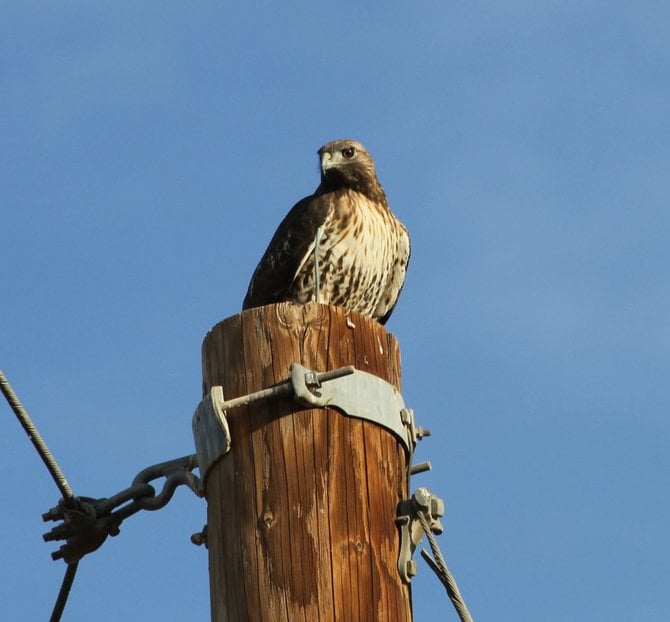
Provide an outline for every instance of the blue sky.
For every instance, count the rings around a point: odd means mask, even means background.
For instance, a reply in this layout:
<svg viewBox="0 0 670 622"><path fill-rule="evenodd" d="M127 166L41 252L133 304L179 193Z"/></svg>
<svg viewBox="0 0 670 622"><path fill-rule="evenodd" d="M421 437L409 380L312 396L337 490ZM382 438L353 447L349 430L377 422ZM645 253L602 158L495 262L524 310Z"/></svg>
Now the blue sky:
<svg viewBox="0 0 670 622"><path fill-rule="evenodd" d="M449 2L201 3L6 2L0 12L0 362L79 495L115 494L145 466L193 451L190 418L200 398L200 345L210 326L239 311L250 275L284 212L318 185L317 148L332 138L353 137L368 146L394 210L412 234L413 252L406 288L388 327L402 346L404 398L434 435L422 443L417 459L433 461L433 472L414 478L446 500L444 552L476 620L660 620L667 616L669 431L670 199L670 72L669 7L662 2ZM120 535L82 561L64 620L208 620L207 553L188 542L205 521L205 503L181 489L167 508L128 519ZM44 620L51 610L65 566L51 561L40 515L57 501L57 492L8 408L0 406L0 460L5 474L0 601L8 619ZM416 620L456 619L439 584L422 561L413 585Z"/></svg>

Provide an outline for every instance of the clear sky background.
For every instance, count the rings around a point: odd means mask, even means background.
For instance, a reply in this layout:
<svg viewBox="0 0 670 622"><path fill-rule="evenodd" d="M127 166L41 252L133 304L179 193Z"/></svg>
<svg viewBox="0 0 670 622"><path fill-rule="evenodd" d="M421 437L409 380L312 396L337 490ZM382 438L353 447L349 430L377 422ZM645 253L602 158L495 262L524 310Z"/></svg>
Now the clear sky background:
<svg viewBox="0 0 670 622"><path fill-rule="evenodd" d="M192 452L191 415L201 396L200 345L211 325L238 312L251 274L283 214L318 185L317 149L332 138L353 137L368 146L395 212L412 233L413 252L406 288L388 326L402 346L404 399L434 435L421 444L417 459L433 461L433 472L413 478L446 500L441 546L477 621L660 620L668 618L669 432L670 264L670 9L666 2L303 2L280 2L4 2L0 13L0 364L38 425L77 494L103 497L121 490L147 465ZM133 516L101 549L81 562L64 621L209 620L207 554L188 540L205 523L205 503L181 488L165 510ZM65 565L51 560L40 515L57 502L58 492L5 402L0 405L0 464L2 471L0 606L5 620L47 620ZM421 559L413 587L416 621L457 620L440 584Z"/></svg>

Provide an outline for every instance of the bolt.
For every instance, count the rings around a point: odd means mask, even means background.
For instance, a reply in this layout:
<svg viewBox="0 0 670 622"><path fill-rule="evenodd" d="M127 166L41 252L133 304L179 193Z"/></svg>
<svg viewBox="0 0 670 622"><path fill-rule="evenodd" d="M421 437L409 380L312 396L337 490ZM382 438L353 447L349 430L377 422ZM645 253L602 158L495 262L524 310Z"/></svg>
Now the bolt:
<svg viewBox="0 0 670 622"><path fill-rule="evenodd" d="M208 546L207 533L207 525L205 525L201 532L194 533L191 537L191 541L194 545L199 546L203 545Z"/></svg>
<svg viewBox="0 0 670 622"><path fill-rule="evenodd" d="M430 429L418 426L415 429L415 433L418 440L422 440L424 437L431 436L431 432Z"/></svg>
<svg viewBox="0 0 670 622"><path fill-rule="evenodd" d="M321 388L321 385L317 373L314 371L308 371L305 375L305 384L309 387Z"/></svg>
<svg viewBox="0 0 670 622"><path fill-rule="evenodd" d="M414 475L431 470L432 466L430 462L428 461L426 462L417 463L411 466L410 471L410 475Z"/></svg>
<svg viewBox="0 0 670 622"><path fill-rule="evenodd" d="M197 532L191 535L191 541L194 545L199 546L203 545L206 541L206 537L204 533L202 532Z"/></svg>
<svg viewBox="0 0 670 622"><path fill-rule="evenodd" d="M445 510L445 505L443 500L437 497L433 496L431 499L431 514L436 517L440 517L444 516Z"/></svg>
<svg viewBox="0 0 670 622"><path fill-rule="evenodd" d="M53 507L46 513L42 514L42 520L45 522L51 521L55 521L63 519L63 513L61 507Z"/></svg>
<svg viewBox="0 0 670 622"><path fill-rule="evenodd" d="M431 493L425 488L420 488L415 491L413 498L414 502L421 510L428 510L430 507Z"/></svg>

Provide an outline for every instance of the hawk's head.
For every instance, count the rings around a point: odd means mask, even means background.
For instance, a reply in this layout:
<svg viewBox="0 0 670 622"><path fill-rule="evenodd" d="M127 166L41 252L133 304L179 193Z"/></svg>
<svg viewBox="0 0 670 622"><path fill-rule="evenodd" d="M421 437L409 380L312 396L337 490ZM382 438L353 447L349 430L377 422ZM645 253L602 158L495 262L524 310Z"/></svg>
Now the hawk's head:
<svg viewBox="0 0 670 622"><path fill-rule="evenodd" d="M386 197L376 175L374 162L362 144L356 141L345 139L339 139L326 144L317 152L320 158L321 174L321 189L328 191L349 188L365 194L374 201L386 202Z"/></svg>

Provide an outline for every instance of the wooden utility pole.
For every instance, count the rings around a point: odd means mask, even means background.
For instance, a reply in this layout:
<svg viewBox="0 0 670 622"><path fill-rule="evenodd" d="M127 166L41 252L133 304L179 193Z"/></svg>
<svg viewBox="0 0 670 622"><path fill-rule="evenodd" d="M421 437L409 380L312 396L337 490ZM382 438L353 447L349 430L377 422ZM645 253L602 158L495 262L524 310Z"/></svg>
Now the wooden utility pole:
<svg viewBox="0 0 670 622"><path fill-rule="evenodd" d="M400 540L395 520L398 503L407 497L407 455L395 436L379 425L347 416L333 409L308 409L287 398L253 403L227 413L233 448L211 468L205 482L208 511L208 536L212 622L380 621L407 622L412 620L410 588L401 581L397 567ZM226 401L288 380L291 362L322 372L351 364L400 388L400 357L397 342L378 322L333 306L279 304L246 311L217 324L205 338L202 351L204 394L214 385L222 386Z"/></svg>

